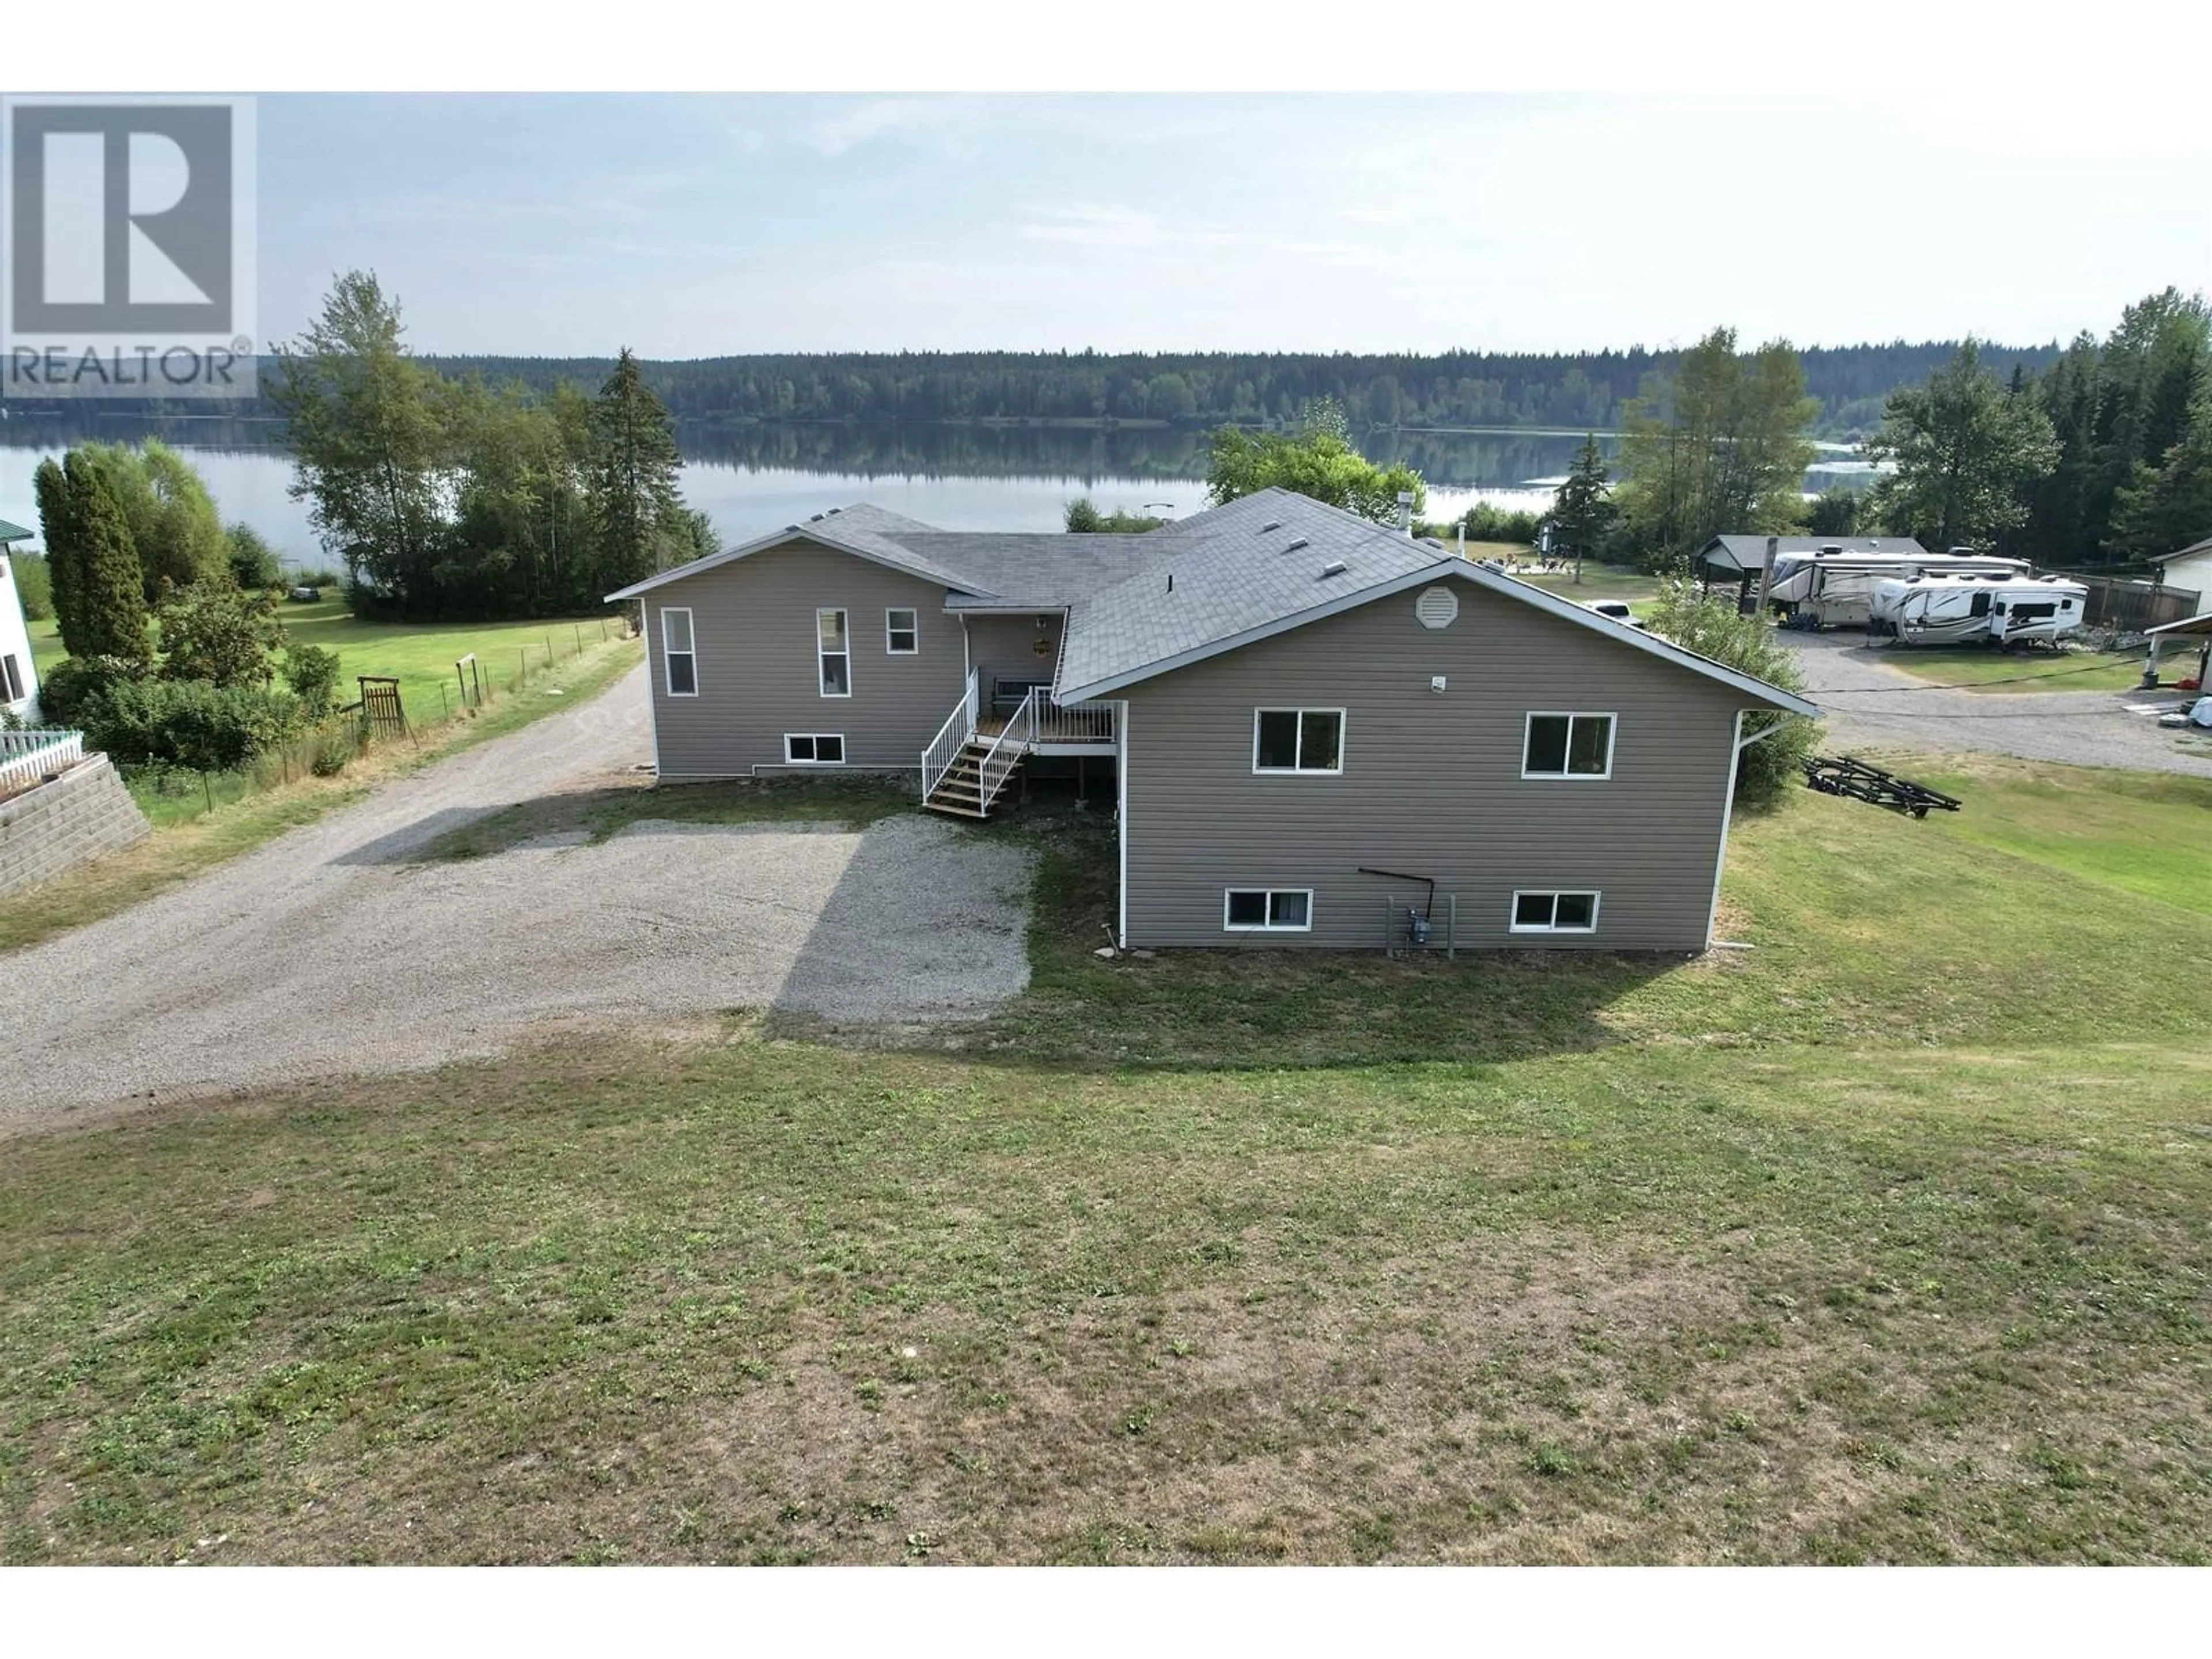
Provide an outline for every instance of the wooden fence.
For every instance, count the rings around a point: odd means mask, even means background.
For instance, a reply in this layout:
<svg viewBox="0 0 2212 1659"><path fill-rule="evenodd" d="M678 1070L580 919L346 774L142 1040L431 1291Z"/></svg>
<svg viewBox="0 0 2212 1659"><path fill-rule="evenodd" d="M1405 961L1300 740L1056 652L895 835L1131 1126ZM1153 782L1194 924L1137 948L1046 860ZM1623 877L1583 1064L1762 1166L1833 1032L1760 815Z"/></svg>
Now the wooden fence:
<svg viewBox="0 0 2212 1659"><path fill-rule="evenodd" d="M2085 625L2122 632L2138 632L2201 614L2203 597L2199 592L2154 585L2144 580L2076 574L2067 579L2081 582L2088 589L2085 605Z"/></svg>

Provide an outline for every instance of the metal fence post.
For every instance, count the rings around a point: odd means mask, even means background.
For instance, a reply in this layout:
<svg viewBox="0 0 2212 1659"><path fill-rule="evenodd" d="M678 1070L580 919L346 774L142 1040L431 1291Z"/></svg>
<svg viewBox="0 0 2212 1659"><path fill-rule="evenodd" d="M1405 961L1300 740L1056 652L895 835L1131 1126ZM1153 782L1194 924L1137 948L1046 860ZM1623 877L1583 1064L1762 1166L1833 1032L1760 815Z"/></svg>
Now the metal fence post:
<svg viewBox="0 0 2212 1659"><path fill-rule="evenodd" d="M1456 895L1447 895L1447 959L1455 961L1456 952L1455 944L1456 932Z"/></svg>

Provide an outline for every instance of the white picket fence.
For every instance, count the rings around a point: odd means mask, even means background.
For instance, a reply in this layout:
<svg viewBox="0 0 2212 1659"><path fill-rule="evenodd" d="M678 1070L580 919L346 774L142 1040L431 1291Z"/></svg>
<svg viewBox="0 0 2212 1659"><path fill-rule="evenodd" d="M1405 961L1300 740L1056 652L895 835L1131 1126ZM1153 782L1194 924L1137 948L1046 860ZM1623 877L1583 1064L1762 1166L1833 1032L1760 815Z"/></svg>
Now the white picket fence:
<svg viewBox="0 0 2212 1659"><path fill-rule="evenodd" d="M35 786L49 775L57 774L82 761L82 733L73 731L0 731L0 795L10 794Z"/></svg>

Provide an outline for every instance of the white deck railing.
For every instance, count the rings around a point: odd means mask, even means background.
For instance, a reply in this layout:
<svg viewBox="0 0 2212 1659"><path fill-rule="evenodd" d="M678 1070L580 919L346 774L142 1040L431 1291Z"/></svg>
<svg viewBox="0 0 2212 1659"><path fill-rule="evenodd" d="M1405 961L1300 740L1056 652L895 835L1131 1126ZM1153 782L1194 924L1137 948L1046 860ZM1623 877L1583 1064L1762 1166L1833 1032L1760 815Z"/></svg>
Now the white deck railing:
<svg viewBox="0 0 2212 1659"><path fill-rule="evenodd" d="M1054 705L1048 700L1037 704L1035 741L1041 744L1112 744L1115 741L1115 705L1108 702L1089 702L1064 706Z"/></svg>
<svg viewBox="0 0 2212 1659"><path fill-rule="evenodd" d="M981 764L979 783L981 806L987 812L1036 738L1038 689L1032 688L984 756Z"/></svg>
<svg viewBox="0 0 2212 1659"><path fill-rule="evenodd" d="M921 793L925 801L929 799L944 776L975 733L978 711L979 680L977 671L971 669L968 674L964 695L921 756Z"/></svg>
<svg viewBox="0 0 2212 1659"><path fill-rule="evenodd" d="M82 734L73 731L38 730L0 732L0 794L10 793L37 785L47 776L78 763L82 758Z"/></svg>

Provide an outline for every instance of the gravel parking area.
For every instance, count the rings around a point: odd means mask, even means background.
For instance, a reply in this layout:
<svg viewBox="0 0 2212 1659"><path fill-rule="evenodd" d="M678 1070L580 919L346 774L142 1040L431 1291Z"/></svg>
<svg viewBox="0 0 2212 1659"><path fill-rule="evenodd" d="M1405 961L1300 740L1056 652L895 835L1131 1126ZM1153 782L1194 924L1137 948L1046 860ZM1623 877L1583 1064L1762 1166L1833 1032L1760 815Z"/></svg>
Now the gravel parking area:
<svg viewBox="0 0 2212 1659"><path fill-rule="evenodd" d="M2212 776L2212 746L2158 727L2154 714L2131 711L2129 707L2171 706L2186 694L2094 691L2030 693L1956 691L1934 686L1884 662L1888 649L1871 648L1862 633L1785 635L1807 672L1810 693L1823 707L1830 732L1824 747L1831 753L1884 747L1934 753L1978 751L2089 766L2117 767Z"/></svg>
<svg viewBox="0 0 2212 1659"><path fill-rule="evenodd" d="M1024 988L1028 854L917 812L854 833L818 825L638 823L597 847L553 836L471 862L409 863L408 850L482 813L546 793L623 780L650 754L641 670L598 699L446 761L129 912L9 957L0 977L0 1131L100 1103L171 1099L332 1074L403 1070L500 1050L532 1027L558 1018L661 1018L743 1008L801 1012L842 1022L918 1022L975 1012Z"/></svg>

